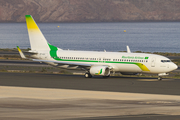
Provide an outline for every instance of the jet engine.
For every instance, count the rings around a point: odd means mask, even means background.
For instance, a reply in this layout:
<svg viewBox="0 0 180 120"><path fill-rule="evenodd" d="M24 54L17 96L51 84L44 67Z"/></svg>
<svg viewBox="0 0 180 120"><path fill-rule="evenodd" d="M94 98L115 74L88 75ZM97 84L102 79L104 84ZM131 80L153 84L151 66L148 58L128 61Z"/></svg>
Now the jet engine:
<svg viewBox="0 0 180 120"><path fill-rule="evenodd" d="M96 75L105 76L109 76L110 74L110 68L109 70L108 66L93 66L89 69L91 70L89 71L91 75Z"/></svg>

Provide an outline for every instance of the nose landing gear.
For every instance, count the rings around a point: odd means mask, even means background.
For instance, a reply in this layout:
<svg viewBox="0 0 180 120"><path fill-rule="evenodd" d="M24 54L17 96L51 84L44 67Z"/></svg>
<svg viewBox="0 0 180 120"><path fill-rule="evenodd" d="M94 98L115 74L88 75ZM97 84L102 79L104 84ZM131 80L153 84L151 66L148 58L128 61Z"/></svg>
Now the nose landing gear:
<svg viewBox="0 0 180 120"><path fill-rule="evenodd" d="M158 76L158 80L162 80L162 76L166 76L170 74L168 73L159 73Z"/></svg>

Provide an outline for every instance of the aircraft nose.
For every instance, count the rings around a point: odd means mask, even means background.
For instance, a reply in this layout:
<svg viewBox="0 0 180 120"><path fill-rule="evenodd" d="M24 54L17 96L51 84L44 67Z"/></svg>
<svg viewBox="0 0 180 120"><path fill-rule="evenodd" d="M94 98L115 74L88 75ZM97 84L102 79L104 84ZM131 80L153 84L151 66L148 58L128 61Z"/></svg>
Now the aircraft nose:
<svg viewBox="0 0 180 120"><path fill-rule="evenodd" d="M174 70L175 70L179 67L177 65L173 63L172 65L171 63L171 69Z"/></svg>

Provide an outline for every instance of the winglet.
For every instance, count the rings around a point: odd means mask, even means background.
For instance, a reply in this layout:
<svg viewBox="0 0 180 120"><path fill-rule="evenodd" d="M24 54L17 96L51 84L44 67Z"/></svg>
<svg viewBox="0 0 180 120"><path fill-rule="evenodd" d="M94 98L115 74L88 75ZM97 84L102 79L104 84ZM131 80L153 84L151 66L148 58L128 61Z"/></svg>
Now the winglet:
<svg viewBox="0 0 180 120"><path fill-rule="evenodd" d="M23 53L19 47L17 45L17 48L20 54L21 58L26 59L25 55Z"/></svg>
<svg viewBox="0 0 180 120"><path fill-rule="evenodd" d="M129 46L127 46L127 53L131 53Z"/></svg>

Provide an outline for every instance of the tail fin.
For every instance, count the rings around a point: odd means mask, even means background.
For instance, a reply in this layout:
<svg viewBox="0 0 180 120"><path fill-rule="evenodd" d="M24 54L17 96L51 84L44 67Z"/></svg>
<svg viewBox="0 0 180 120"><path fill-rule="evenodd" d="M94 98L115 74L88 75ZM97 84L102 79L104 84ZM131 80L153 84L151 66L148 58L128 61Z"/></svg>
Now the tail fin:
<svg viewBox="0 0 180 120"><path fill-rule="evenodd" d="M50 50L49 44L50 45L47 41L39 28L31 15L25 15L26 19L27 28L29 36L29 37L31 48L32 51L45 50Z"/></svg>

